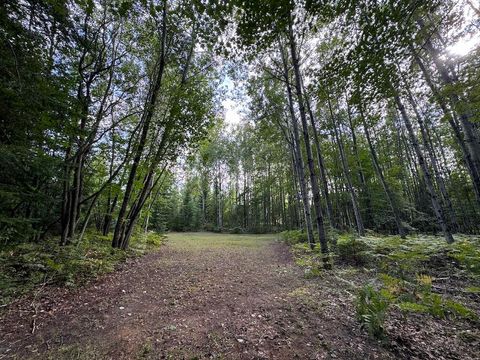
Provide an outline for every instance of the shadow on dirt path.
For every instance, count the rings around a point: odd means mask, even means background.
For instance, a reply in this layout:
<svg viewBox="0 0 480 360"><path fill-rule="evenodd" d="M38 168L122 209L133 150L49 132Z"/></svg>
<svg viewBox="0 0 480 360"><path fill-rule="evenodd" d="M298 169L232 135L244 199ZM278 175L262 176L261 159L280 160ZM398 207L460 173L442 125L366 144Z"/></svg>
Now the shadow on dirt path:
<svg viewBox="0 0 480 360"><path fill-rule="evenodd" d="M320 279L311 280L305 279L300 269L294 265L287 247L276 241L274 235L233 235L202 233L169 234L169 241L159 251L128 262L118 271L108 275L89 285L75 290L55 289L48 291L40 301L35 334L30 334L31 310L26 304L20 304L8 311L0 321L0 358L103 359L199 359L210 358L233 359L356 359L393 358L392 354L365 336L357 327L348 294L341 295L333 284L319 285ZM318 286L322 286L319 297Z"/></svg>

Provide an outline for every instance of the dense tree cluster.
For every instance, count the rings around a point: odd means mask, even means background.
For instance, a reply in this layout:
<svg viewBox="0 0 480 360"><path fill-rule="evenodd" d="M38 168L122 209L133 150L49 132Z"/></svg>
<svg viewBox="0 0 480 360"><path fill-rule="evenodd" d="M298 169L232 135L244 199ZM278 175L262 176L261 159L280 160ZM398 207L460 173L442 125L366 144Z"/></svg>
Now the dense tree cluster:
<svg viewBox="0 0 480 360"><path fill-rule="evenodd" d="M211 227L249 231L269 231L302 227L313 245L316 238L327 253L328 229L347 230L355 229L360 236L368 229L405 236L411 231L442 232L448 242L453 241L452 233L474 233L478 231L479 197L478 64L478 46L462 55L452 53L451 48L456 44L468 45L479 33L478 9L470 2L431 1L425 2L318 1L294 2L232 1L221 15L235 23L235 32L230 31L229 52L250 60L247 124L219 141L217 131L209 136L215 151L201 152L189 167L187 184L177 205L200 217L183 228Z"/></svg>
<svg viewBox="0 0 480 360"><path fill-rule="evenodd" d="M0 7L1 64L0 121L0 236L4 242L40 240L49 235L58 235L62 245L80 241L87 228L94 226L105 235L112 233L112 246L126 249L135 229L269 232L302 227L311 245L318 242L327 254L329 231L354 231L363 236L367 230L405 235L413 231L442 232L449 243L456 232L477 233L480 206L479 46L461 55L452 53L451 47L478 38L480 26L479 9L469 1L295 1L112 1L90 0L4 1ZM241 63L245 84L246 119L232 130L219 119L221 81L217 64L225 55L234 66ZM181 153L185 162L180 172L173 166Z"/></svg>
<svg viewBox="0 0 480 360"><path fill-rule="evenodd" d="M1 127L0 236L5 243L28 240L39 240L50 234L59 234L61 245L80 241L86 228L94 222L97 228L105 234L114 229L112 246L126 248L142 210L150 200L155 189L165 178L178 153L203 137L216 115L215 103L217 74L212 55L198 47L203 32L210 32L209 25L189 2L103 1L32 1L3 1L0 8L1 24Z"/></svg>

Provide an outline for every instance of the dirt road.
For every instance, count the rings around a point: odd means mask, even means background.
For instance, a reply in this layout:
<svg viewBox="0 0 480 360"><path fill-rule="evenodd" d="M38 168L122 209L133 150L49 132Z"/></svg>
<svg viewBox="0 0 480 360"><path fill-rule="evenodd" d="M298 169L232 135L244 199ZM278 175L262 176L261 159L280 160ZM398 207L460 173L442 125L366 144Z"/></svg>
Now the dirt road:
<svg viewBox="0 0 480 360"><path fill-rule="evenodd" d="M356 322L350 294L327 279L305 279L300 268L293 263L288 248L276 241L273 235L233 235L201 233L170 234L167 244L159 251L126 263L121 269L79 289L53 289L38 299L35 332L31 334L32 308L11 309L1 321L0 358L103 359L299 359L343 359L394 358L391 354L361 332Z"/></svg>

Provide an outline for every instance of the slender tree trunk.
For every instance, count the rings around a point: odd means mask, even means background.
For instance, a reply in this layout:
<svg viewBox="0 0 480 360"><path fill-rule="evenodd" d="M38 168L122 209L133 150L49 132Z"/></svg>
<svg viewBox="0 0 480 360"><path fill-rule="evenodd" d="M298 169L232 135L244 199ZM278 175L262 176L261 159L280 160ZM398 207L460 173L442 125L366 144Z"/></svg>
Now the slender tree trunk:
<svg viewBox="0 0 480 360"><path fill-rule="evenodd" d="M405 229L402 224L401 216L401 212L398 206L394 195L384 176L383 171L381 167L372 141L370 135L364 114L363 112L362 105L359 106L361 120L363 125L364 131L366 137L375 171L380 181L385 193L388 202L394 216L395 221L399 234L402 238L406 238L406 233Z"/></svg>
<svg viewBox="0 0 480 360"><path fill-rule="evenodd" d="M105 237L108 233L110 228L111 216L111 212L110 210L112 202L112 188L113 187L109 186L105 212L102 223L102 233ZM112 128L112 134L111 155L109 169L109 176L112 177L114 171L115 151L115 128Z"/></svg>
<svg viewBox="0 0 480 360"><path fill-rule="evenodd" d="M455 116L449 109L447 105L447 100L440 93L433 82L429 71L425 66L412 44L409 44L410 51L421 70L426 81L446 118L453 130L456 139L462 151L463 157L471 178L473 187L477 202L480 206L480 167L478 158L480 155L473 139L472 138L472 128L468 121L463 116L462 133L455 121ZM443 72L444 81L448 84L450 80L445 68ZM439 67L443 68L441 64L437 61Z"/></svg>
<svg viewBox="0 0 480 360"><path fill-rule="evenodd" d="M125 217L130 199L133 192L134 183L136 178L137 172L147 141L147 136L149 132L151 121L152 120L158 95L162 82L165 65L166 37L166 21L167 1L165 1L163 6L162 25L160 50L157 64L149 92L144 108L141 121L143 125L141 134L130 171L121 207L118 215L111 247L121 247L124 242L125 226Z"/></svg>
<svg viewBox="0 0 480 360"><path fill-rule="evenodd" d="M443 210L440 205L433 184L430 172L428 168L411 123L404 106L399 96L396 94L394 98L403 120L406 126L411 141L417 156L419 164L424 176L424 179L428 194L431 200L433 209L438 222L441 228L445 238L448 243L452 243L454 240L447 223Z"/></svg>
<svg viewBox="0 0 480 360"><path fill-rule="evenodd" d="M73 185L71 191L71 197L69 215L70 218L68 231L67 234L68 239L72 239L74 238L79 215L80 203L80 198L82 183L82 178L84 159L83 154L79 154L74 164Z"/></svg>
<svg viewBox="0 0 480 360"><path fill-rule="evenodd" d="M359 180L362 188L362 192L364 196L366 209L365 208L366 219L365 224L373 226L374 222L372 211L372 205L371 196L367 184L365 175L363 169L359 154L356 135L354 124L353 125L351 110L349 105L347 101L347 115L349 123L349 127L351 132L353 147L353 151L355 158L357 166Z"/></svg>
<svg viewBox="0 0 480 360"><path fill-rule="evenodd" d="M346 180L346 184L350 195L355 218L357 227L357 231L360 236L365 236L365 231L363 222L359 208L357 198L352 183L350 176L350 172L344 150L342 141L339 134L337 123L336 123L331 104L330 99L328 99L328 103L329 111L333 127L334 133L335 138L339 149L341 161L342 166L344 175Z"/></svg>
<svg viewBox="0 0 480 360"><path fill-rule="evenodd" d="M247 175L245 171L243 175L244 176L243 181L243 225L246 230L248 228L247 215L247 203L246 199L247 195Z"/></svg>
<svg viewBox="0 0 480 360"><path fill-rule="evenodd" d="M113 218L113 213L117 204L119 196L120 195L116 194L113 199L113 200L107 209L107 213L105 215L102 234L105 236L109 235L112 220Z"/></svg>
<svg viewBox="0 0 480 360"><path fill-rule="evenodd" d="M221 177L220 166L218 163L217 168L217 217L217 225L220 231L222 231L221 230L223 226L222 207L222 186Z"/></svg>
<svg viewBox="0 0 480 360"><path fill-rule="evenodd" d="M456 219L455 212L452 205L448 192L447 192L444 180L440 173L438 165L436 156L433 149L430 145L426 131L424 122L422 117L418 110L417 105L409 89L407 88L407 93L409 101L413 109L418 122L421 133L422 138L424 147L427 151L429 155L431 162L436 182L437 185L444 203L445 203L448 210L445 215L449 218L450 222L450 228L453 232L458 227L458 223Z"/></svg>
<svg viewBox="0 0 480 360"><path fill-rule="evenodd" d="M301 146L298 125L295 114L292 90L289 77L286 56L282 47L280 47L284 68L284 78L285 78L289 109L291 118L293 139L292 144L295 167L299 183L302 200L304 217L305 219L305 225L307 232L307 237L311 248L313 249L315 242L313 235L313 229L311 219L310 206L309 206L307 186L305 179L305 174L303 158L301 150Z"/></svg>
<svg viewBox="0 0 480 360"><path fill-rule="evenodd" d="M316 220L320 245L322 254L326 256L329 252L321 207L320 194L317 177L314 167L314 161L313 159L307 122L302 89L302 81L299 62L293 30L292 21L290 17L289 26L289 41L291 57L294 72L295 86L299 109L300 116L303 132L303 138L306 150L307 160L310 176L311 187L316 215ZM327 269L329 266L328 259L324 258L324 265Z"/></svg>
<svg viewBox="0 0 480 360"><path fill-rule="evenodd" d="M300 179L299 174L296 157L296 147L293 142L294 140L290 143L291 149L292 169L294 175L292 183L293 192L292 207L295 223L291 225L295 228L299 228L305 231L306 227L307 215L305 211L305 207L303 205L303 193L299 190L300 186ZM302 223L302 217L306 221ZM308 232L307 235L308 238Z"/></svg>
<svg viewBox="0 0 480 360"><path fill-rule="evenodd" d="M397 117L394 114L393 119L393 125L396 137L396 155L400 159L399 164L407 164L407 166L404 165L400 167L401 171L400 176L402 180L402 188L403 192L409 203L414 204L414 197L412 193L408 174L409 169L411 173L411 170L409 160L407 159L408 155L404 154L404 148L402 138L402 132L400 129L401 125L398 121ZM409 206L410 211L408 213L410 222L412 219L412 207Z"/></svg>
<svg viewBox="0 0 480 360"><path fill-rule="evenodd" d="M70 183L71 171L71 167L68 161L64 161L64 170L63 174L64 178L62 182L63 183L62 190L62 196L61 219L61 236L60 245L65 245L67 244L69 224L70 218L68 214L70 206L69 202L70 196L70 188L69 190ZM65 158L68 159L71 153L71 146L69 146L66 151Z"/></svg>
<svg viewBox="0 0 480 360"><path fill-rule="evenodd" d="M322 183L323 187L322 189L326 204L326 209L327 217L332 227L335 228L337 227L334 221L332 209L332 205L329 192L326 171L325 167L317 129L313 112L311 108L309 98L305 94L305 101L311 122L313 132L314 140L317 152L317 160L318 166L320 170L320 179Z"/></svg>

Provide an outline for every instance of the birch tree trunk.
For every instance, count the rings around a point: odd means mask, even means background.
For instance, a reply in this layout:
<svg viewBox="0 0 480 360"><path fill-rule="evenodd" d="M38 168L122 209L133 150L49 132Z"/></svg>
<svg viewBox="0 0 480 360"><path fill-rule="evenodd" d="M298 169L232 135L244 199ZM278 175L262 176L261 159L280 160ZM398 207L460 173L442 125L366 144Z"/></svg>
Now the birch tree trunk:
<svg viewBox="0 0 480 360"><path fill-rule="evenodd" d="M307 162L309 170L311 183L311 187L316 215L316 220L320 245L322 254L327 255L329 251L327 241L324 225L320 199L320 192L318 184L317 176L315 172L313 159L307 122L302 89L302 81L299 62L293 30L292 21L290 18L289 25L289 41L291 57L294 72L295 86L299 109L300 116L303 132L303 138L305 145L307 158ZM324 266L328 267L329 265L325 258L324 261Z"/></svg>
<svg viewBox="0 0 480 360"><path fill-rule="evenodd" d="M356 223L359 236L365 236L365 231L363 222L359 208L357 198L351 180L349 167L347 161L344 150L343 143L340 137L337 124L335 118L331 104L330 99L327 100L327 101L335 138L339 149L342 167L346 182L347 188L351 198L351 201Z"/></svg>
<svg viewBox="0 0 480 360"><path fill-rule="evenodd" d="M320 179L323 186L322 191L325 199L326 205L326 209L327 217L332 227L335 228L337 227L333 217L332 206L328 187L328 183L327 179L326 170L324 163L322 152L318 135L318 131L316 125L315 120L308 96L305 95L305 100L310 119L313 132L314 140L317 152L317 160L318 166L320 170Z"/></svg>
<svg viewBox="0 0 480 360"><path fill-rule="evenodd" d="M409 118L398 94L395 94L394 99L403 120L405 124L413 147L418 159L419 165L423 173L426 187L429 196L431 200L433 209L438 223L441 228L447 243L453 243L454 240L449 228L442 208L439 203L437 195L434 188L430 172L425 161L425 159L420 147Z"/></svg>
<svg viewBox="0 0 480 360"><path fill-rule="evenodd" d="M475 156L472 155L472 148L468 146L464 138L464 135L455 121L456 116L448 107L446 99L442 96L432 80L429 71L425 66L412 44L409 44L410 51L413 56L415 61L420 68L428 85L430 88L437 102L445 116L451 127L455 136L455 138L461 149L464 161L472 181L473 187L477 202L480 206L480 170L474 160Z"/></svg>
<svg viewBox="0 0 480 360"><path fill-rule="evenodd" d="M294 108L292 89L290 83L288 71L287 60L282 47L280 47L284 69L284 78L285 78L289 109L291 118L293 141L292 143L295 167L299 183L305 221L305 225L307 232L307 236L309 244L312 249L314 248L315 240L313 236L313 229L311 219L310 207L308 197L307 187L305 179L305 172L302 153L301 153L299 130Z"/></svg>
<svg viewBox="0 0 480 360"><path fill-rule="evenodd" d="M360 115L362 122L366 139L368 144L371 156L372 161L374 168L384 190L388 202L394 216L395 221L399 234L402 238L406 238L406 232L403 226L401 218L401 213L394 195L391 189L384 176L382 167L381 166L371 138L361 104L359 107L360 111Z"/></svg>

